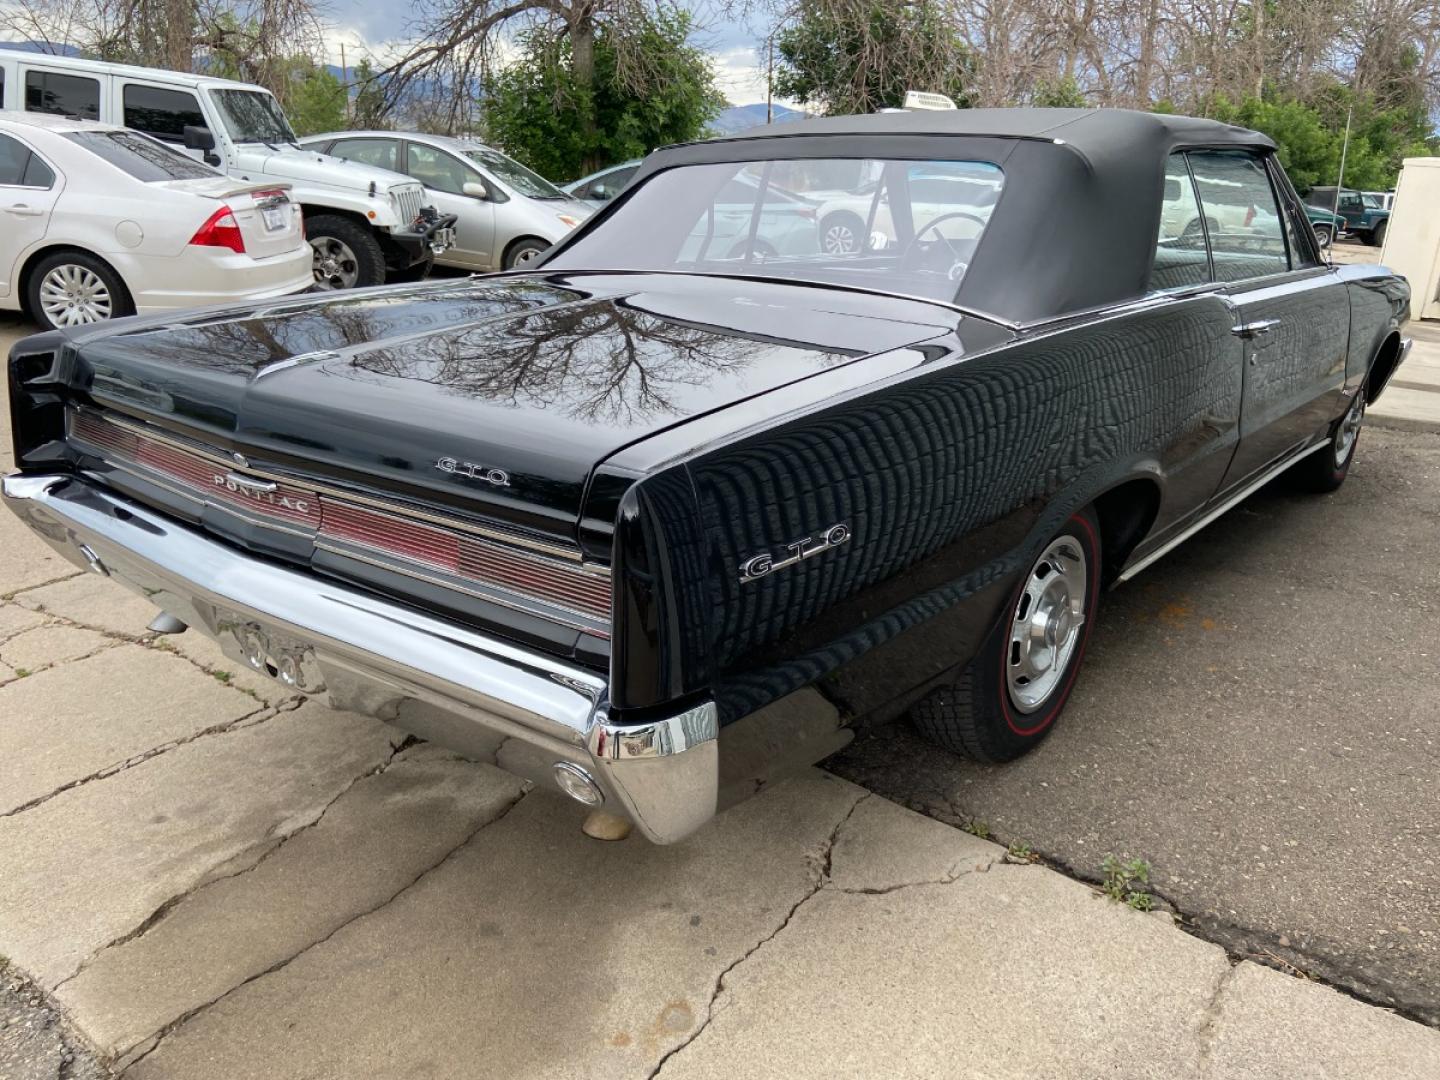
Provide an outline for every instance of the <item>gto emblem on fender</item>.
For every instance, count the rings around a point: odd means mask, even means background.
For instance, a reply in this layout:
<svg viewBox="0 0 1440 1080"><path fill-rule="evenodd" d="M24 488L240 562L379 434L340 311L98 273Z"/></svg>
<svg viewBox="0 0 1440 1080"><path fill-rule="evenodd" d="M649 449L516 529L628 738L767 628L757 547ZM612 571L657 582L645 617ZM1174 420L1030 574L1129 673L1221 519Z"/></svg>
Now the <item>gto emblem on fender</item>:
<svg viewBox="0 0 1440 1080"><path fill-rule="evenodd" d="M847 524L837 523L823 530L819 536L809 536L786 545L785 550L789 552L788 556L777 558L770 552L755 555L745 560L740 566L739 580L743 583L753 581L767 576L776 571L817 555L849 541L851 537L851 530Z"/></svg>
<svg viewBox="0 0 1440 1080"><path fill-rule="evenodd" d="M481 480L497 487L510 487L510 478L508 473L502 469L486 467L444 456L435 463L435 468L449 474L462 476L470 479Z"/></svg>

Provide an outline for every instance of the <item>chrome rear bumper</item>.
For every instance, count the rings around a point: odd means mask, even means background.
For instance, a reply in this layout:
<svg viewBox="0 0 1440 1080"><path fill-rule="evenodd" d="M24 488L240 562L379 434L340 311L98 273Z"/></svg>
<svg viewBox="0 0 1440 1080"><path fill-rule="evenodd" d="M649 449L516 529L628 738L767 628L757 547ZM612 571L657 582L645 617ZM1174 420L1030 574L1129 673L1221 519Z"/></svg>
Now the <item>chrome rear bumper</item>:
<svg viewBox="0 0 1440 1080"><path fill-rule="evenodd" d="M603 794L605 808L629 817L650 841L669 844L688 835L716 813L719 782L717 711L710 701L668 718L639 726L612 725L606 711L607 682L594 673L339 584L255 558L84 480L63 475L16 475L3 479L4 502L55 550L81 568L105 574L221 644L228 656L303 692L327 698L334 706L375 716L464 752L488 741L503 766L539 782L554 783L553 766L565 761L584 770Z"/></svg>

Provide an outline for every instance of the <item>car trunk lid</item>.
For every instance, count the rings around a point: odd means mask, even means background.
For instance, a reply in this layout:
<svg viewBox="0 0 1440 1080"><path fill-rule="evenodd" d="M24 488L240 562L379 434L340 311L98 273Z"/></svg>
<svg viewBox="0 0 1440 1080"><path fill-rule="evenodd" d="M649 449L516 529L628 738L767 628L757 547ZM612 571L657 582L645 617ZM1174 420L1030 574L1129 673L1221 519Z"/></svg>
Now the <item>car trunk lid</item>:
<svg viewBox="0 0 1440 1080"><path fill-rule="evenodd" d="M574 542L586 483L594 467L619 450L664 430L873 353L933 337L944 329L945 312L935 307L812 288L733 280L724 283L676 275L576 275L568 278L519 276L339 296L325 303L286 301L265 309L212 314L90 335L73 346L71 383L95 402L292 475L461 511L520 531Z"/></svg>

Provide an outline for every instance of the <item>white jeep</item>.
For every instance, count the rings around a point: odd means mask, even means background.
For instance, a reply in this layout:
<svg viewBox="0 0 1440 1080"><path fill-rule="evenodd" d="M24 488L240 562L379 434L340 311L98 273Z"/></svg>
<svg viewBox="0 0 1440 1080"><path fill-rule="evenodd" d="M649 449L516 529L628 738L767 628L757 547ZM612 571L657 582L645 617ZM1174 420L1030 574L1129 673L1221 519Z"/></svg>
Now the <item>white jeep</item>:
<svg viewBox="0 0 1440 1080"><path fill-rule="evenodd" d="M303 207L306 233L313 248L316 288L363 286L423 276L437 254L453 244L453 220L426 206L423 185L403 175L302 149L278 102L267 90L255 85L197 75L0 48L0 108L60 114L126 126L182 147L240 180L283 182L291 187L291 197Z"/></svg>

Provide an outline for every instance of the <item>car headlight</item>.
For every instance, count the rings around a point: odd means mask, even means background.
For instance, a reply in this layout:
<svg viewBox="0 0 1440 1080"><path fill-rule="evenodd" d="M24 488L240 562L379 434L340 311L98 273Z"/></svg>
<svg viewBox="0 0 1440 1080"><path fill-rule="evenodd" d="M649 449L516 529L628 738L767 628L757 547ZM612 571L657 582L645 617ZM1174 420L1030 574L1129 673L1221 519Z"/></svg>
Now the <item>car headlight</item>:
<svg viewBox="0 0 1440 1080"><path fill-rule="evenodd" d="M572 229L576 227L580 224L580 219L568 214L557 214L557 218L568 228Z"/></svg>

